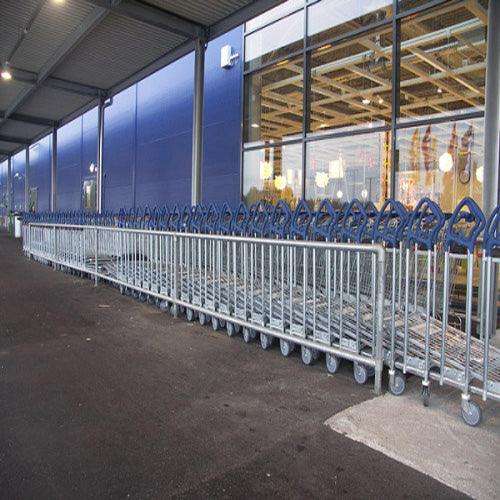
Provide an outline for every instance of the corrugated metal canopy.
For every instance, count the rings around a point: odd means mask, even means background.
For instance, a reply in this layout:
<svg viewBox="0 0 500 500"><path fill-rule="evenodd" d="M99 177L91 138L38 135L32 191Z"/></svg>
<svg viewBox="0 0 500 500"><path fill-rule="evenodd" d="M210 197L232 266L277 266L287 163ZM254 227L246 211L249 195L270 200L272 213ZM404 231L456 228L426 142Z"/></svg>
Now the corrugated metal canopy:
<svg viewBox="0 0 500 500"><path fill-rule="evenodd" d="M0 79L0 157L13 153L39 138L52 127L61 125L97 103L99 98L109 97L192 50L196 39L201 38L208 41L273 7L284 0L182 0L40 0L1 0L0 5L0 64L7 64L13 79L9 80Z"/></svg>

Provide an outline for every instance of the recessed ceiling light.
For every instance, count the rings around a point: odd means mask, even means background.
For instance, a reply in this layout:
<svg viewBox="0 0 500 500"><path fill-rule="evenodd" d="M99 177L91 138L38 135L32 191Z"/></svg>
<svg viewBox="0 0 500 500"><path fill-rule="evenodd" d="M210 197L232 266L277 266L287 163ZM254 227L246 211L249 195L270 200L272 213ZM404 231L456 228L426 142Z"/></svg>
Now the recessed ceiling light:
<svg viewBox="0 0 500 500"><path fill-rule="evenodd" d="M437 93L442 94L443 90L440 88L438 88L437 91Z"/></svg>
<svg viewBox="0 0 500 500"><path fill-rule="evenodd" d="M8 63L6 61L2 67L1 74L0 74L2 79L7 80L8 80L12 79L12 75L10 71Z"/></svg>
<svg viewBox="0 0 500 500"><path fill-rule="evenodd" d="M326 123L322 123L319 125L319 129L320 128L322 129L327 127L327 124Z"/></svg>
<svg viewBox="0 0 500 500"><path fill-rule="evenodd" d="M379 97L378 101L378 105L379 103L380 105L384 103L384 99L381 97Z"/></svg>
<svg viewBox="0 0 500 500"><path fill-rule="evenodd" d="M53 0L54 3L58 4L62 4L66 1L64 0Z"/></svg>
<svg viewBox="0 0 500 500"><path fill-rule="evenodd" d="M260 127L259 124L255 123L253 123L252 122L251 127L256 129Z"/></svg>
<svg viewBox="0 0 500 500"><path fill-rule="evenodd" d="M362 102L364 105L368 105L372 102L371 101L370 99L365 97L366 98L363 98Z"/></svg>

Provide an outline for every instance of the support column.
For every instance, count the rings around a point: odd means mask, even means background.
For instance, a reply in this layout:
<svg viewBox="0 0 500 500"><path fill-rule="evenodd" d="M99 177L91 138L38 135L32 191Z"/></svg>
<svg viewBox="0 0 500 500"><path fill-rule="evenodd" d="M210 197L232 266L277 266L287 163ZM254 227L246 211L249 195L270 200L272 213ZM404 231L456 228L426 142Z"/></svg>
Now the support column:
<svg viewBox="0 0 500 500"><path fill-rule="evenodd" d="M55 126L52 131L52 143L51 168L51 180L50 203L50 209L52 212L56 211L56 191L57 161L57 129Z"/></svg>
<svg viewBox="0 0 500 500"><path fill-rule="evenodd" d="M192 168L191 197L191 204L195 205L201 202L201 182L203 151L203 107L204 85L205 44L205 39L198 38L195 43L195 58L193 112Z"/></svg>
<svg viewBox="0 0 500 500"><path fill-rule="evenodd" d="M105 107L104 98L99 98L98 111L98 126L97 131L98 135L97 144L97 161L96 204L96 209L98 213L102 213L103 207L103 151L104 129L104 111Z"/></svg>
<svg viewBox="0 0 500 500"><path fill-rule="evenodd" d="M500 0L489 1L488 12L486 81L485 94L484 146L483 208L484 213L488 217L499 202L499 180L500 160L499 156L500 140L500 61L499 57L500 51ZM493 303L491 318L487 318L490 337L496 335L498 289L496 284L498 283L498 274L494 265L495 270L492 277L495 284L492 288L492 295L483 299Z"/></svg>
<svg viewBox="0 0 500 500"><path fill-rule="evenodd" d="M13 208L13 193L12 170L12 156L9 156L8 160L7 185L7 211L6 209L7 214L6 214L8 217Z"/></svg>
<svg viewBox="0 0 500 500"><path fill-rule="evenodd" d="M29 162L30 164L30 157L29 146L27 146L25 152L25 174L24 178L25 184L25 211L29 213L30 207L30 167Z"/></svg>
<svg viewBox="0 0 500 500"><path fill-rule="evenodd" d="M483 209L487 217L499 202L499 177L500 161L499 157L500 137L500 15L500 1L490 1L488 9L487 54L486 75L485 104L484 143L484 170L483 193Z"/></svg>

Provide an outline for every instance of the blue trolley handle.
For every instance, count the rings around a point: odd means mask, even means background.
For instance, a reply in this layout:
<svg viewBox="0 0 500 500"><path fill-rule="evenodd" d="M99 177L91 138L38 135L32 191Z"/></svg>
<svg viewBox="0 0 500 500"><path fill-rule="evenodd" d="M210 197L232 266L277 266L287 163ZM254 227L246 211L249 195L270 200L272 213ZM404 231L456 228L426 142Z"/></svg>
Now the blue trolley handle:
<svg viewBox="0 0 500 500"><path fill-rule="evenodd" d="M411 214L408 227L407 240L409 246L412 242L423 246L429 251L437 241L439 233L445 222L445 216L437 204L425 196L419 202ZM432 224L432 227L428 227Z"/></svg>
<svg viewBox="0 0 500 500"><path fill-rule="evenodd" d="M336 217L336 213L334 207L328 199L324 199L321 203L315 216L314 225L314 237L320 236L326 240L330 239L331 226Z"/></svg>
<svg viewBox="0 0 500 500"><path fill-rule="evenodd" d="M466 196L455 209L449 221L446 233L444 245L445 251L450 249L451 244L454 243L469 250L472 254L477 238L485 226L486 222L485 217L478 205L472 198ZM459 222L464 220L474 225L466 235L458 226ZM469 212L463 212L463 208L467 208Z"/></svg>
<svg viewBox="0 0 500 500"><path fill-rule="evenodd" d="M341 232L342 237L358 243L361 242L362 237L368 221L368 216L365 209L362 204L358 199L353 199L350 203L345 214L342 221Z"/></svg>
<svg viewBox="0 0 500 500"><path fill-rule="evenodd" d="M500 204L493 211L488 219L484 231L483 248L489 256L492 254L494 248L500 247Z"/></svg>
<svg viewBox="0 0 500 500"><path fill-rule="evenodd" d="M263 237L267 234L269 223L269 216L267 208L261 200L256 206L253 215L251 222L251 229L252 233L258 237Z"/></svg>
<svg viewBox="0 0 500 500"><path fill-rule="evenodd" d="M234 231L237 235L246 235L247 229L249 222L249 210L243 202L240 203L234 214L232 223Z"/></svg>
<svg viewBox="0 0 500 500"><path fill-rule="evenodd" d="M211 203L207 211L206 218L206 231L212 234L218 232L218 227L219 219L220 215L215 204Z"/></svg>
<svg viewBox="0 0 500 500"><path fill-rule="evenodd" d="M271 216L271 224L270 222L271 230L271 236L277 237L283 239L288 235L291 217L291 211L287 203L283 200L279 200L273 209Z"/></svg>
<svg viewBox="0 0 500 500"><path fill-rule="evenodd" d="M221 208L218 225L218 233L226 235L230 235L232 231L233 215L232 211L227 202L224 202Z"/></svg>
<svg viewBox="0 0 500 500"><path fill-rule="evenodd" d="M383 205L377 216L375 221L374 236L374 241L383 241L394 246L395 246L402 241L404 233L408 220L408 214L403 205L389 198ZM391 226L391 222L395 219L398 221L395 226Z"/></svg>
<svg viewBox="0 0 500 500"><path fill-rule="evenodd" d="M293 213L290 230L290 235L293 237L298 236L304 240L307 240L309 226L311 222L312 218L312 213L304 199L301 199Z"/></svg>

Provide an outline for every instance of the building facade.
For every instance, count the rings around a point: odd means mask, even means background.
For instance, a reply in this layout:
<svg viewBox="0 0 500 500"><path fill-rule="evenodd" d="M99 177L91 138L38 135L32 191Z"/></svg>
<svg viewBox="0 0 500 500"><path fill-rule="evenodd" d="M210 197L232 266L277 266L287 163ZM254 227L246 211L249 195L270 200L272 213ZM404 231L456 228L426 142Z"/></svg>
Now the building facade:
<svg viewBox="0 0 500 500"><path fill-rule="evenodd" d="M482 204L484 176L485 78L487 67L488 0L425 1L421 0L290 0L210 43L206 49L202 186L202 203L227 201L234 206L242 199L247 202L287 200L293 207L302 197L314 208L326 197L339 204L354 198L381 204L387 197L394 197L410 208L421 196L430 196L448 212L467 194ZM107 100L104 112L103 181L103 209L190 203L194 57L191 53ZM62 210L95 209L97 194L97 109L91 110L57 130L56 208ZM46 210L50 207L52 138L46 137L0 165L0 205L4 215L9 208ZM231 68L220 67L221 48L229 45L238 58Z"/></svg>

